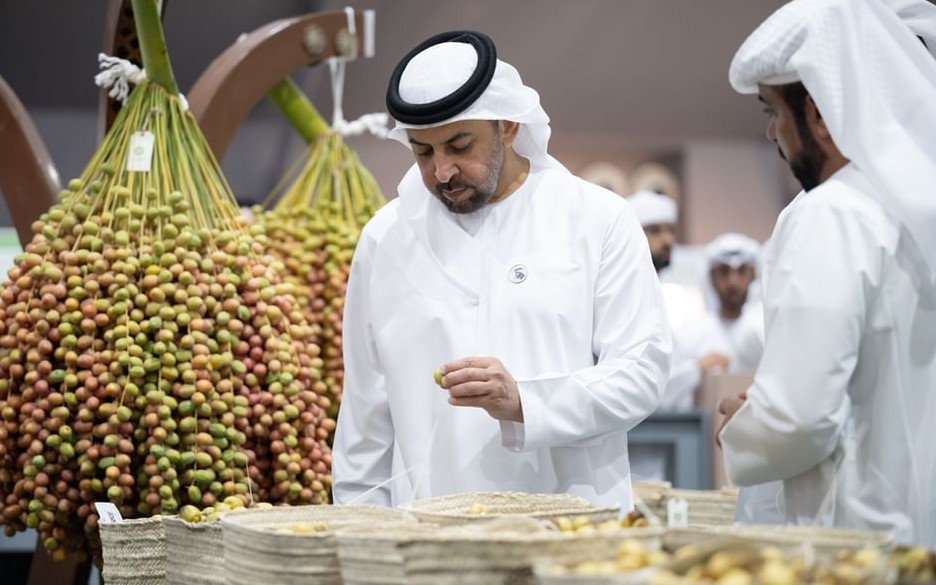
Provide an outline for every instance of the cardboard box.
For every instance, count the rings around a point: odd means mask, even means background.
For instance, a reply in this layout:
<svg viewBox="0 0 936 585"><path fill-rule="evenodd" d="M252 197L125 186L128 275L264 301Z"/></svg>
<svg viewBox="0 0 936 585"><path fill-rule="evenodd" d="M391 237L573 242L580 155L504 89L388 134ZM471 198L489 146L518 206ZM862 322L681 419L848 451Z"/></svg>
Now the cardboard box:
<svg viewBox="0 0 936 585"><path fill-rule="evenodd" d="M711 424L712 458L712 487L716 489L732 486L725 473L723 458L721 450L715 442L715 436L722 423L724 417L718 413L717 405L722 398L735 397L742 392L747 391L753 382L754 375L752 371L743 373L717 374L705 376L696 397L696 407L709 413Z"/></svg>

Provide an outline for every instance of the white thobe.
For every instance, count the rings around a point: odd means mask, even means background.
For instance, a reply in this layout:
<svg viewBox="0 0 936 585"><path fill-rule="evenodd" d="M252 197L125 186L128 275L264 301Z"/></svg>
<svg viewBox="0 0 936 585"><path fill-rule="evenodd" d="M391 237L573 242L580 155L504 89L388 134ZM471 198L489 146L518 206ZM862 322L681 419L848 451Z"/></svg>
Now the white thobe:
<svg viewBox="0 0 936 585"><path fill-rule="evenodd" d="M867 195L874 187L851 163L814 189L800 196L782 213L766 251L766 346L747 400L720 434L728 473L733 481L744 486L782 479L786 519L789 523L826 525L892 531L898 541L936 548L936 443L931 439L936 415L936 308L922 303L908 272L901 231L882 206Z"/></svg>
<svg viewBox="0 0 936 585"><path fill-rule="evenodd" d="M740 316L736 319L726 319L713 313L709 314L713 337L720 337L718 345L728 347L729 373L746 372L753 372L757 367L763 352L764 340L763 307L760 302L751 302L744 305Z"/></svg>
<svg viewBox="0 0 936 585"><path fill-rule="evenodd" d="M504 200L460 221L425 189L414 166L401 181L399 198L389 203L366 225L354 256L344 316L345 384L332 460L335 502L395 505L419 498L469 491L506 490L573 493L597 503L632 506L626 432L655 410L668 373L671 342L658 281L651 263L645 237L629 205L613 193L578 179L563 169L532 170L520 188ZM453 407L447 403L448 394L433 383L432 372L446 362L469 356L496 356L518 383L524 423L498 422L480 408Z"/></svg>
<svg viewBox="0 0 936 585"><path fill-rule="evenodd" d="M702 380L702 372L697 360L708 352L728 353L729 347L720 334L714 335L709 331L711 324L706 313L687 324L674 317L684 309L680 304L683 299L676 295L665 296L667 303L667 310L673 325L673 350L670 375L661 402L660 411L687 412L693 409L695 402L695 393Z"/></svg>

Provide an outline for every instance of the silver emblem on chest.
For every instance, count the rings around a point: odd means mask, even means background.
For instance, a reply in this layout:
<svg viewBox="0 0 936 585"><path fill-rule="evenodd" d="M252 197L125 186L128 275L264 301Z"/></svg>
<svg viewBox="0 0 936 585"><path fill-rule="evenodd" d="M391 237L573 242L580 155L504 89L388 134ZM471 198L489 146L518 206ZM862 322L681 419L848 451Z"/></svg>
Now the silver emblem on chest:
<svg viewBox="0 0 936 585"><path fill-rule="evenodd" d="M510 281L515 284L519 284L523 282L527 279L528 275L528 270L526 266L522 264L514 264L509 270L508 276Z"/></svg>

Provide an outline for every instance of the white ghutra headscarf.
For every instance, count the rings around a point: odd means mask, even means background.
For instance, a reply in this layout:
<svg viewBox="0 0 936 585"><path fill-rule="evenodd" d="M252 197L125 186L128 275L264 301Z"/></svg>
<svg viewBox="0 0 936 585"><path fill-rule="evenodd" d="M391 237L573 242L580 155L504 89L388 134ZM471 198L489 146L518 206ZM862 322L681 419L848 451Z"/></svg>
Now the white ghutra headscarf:
<svg viewBox="0 0 936 585"><path fill-rule="evenodd" d="M642 227L658 224L675 224L678 219L677 205L673 199L665 195L647 190L641 190L626 198L634 211Z"/></svg>
<svg viewBox="0 0 936 585"><path fill-rule="evenodd" d="M936 5L926 0L882 0L909 27L914 34L923 39L929 52L936 59Z"/></svg>
<svg viewBox="0 0 936 585"><path fill-rule="evenodd" d="M936 303L936 62L893 9L880 0L793 0L776 11L747 38L732 60L729 76L732 86L741 93L757 93L759 84L776 85L801 81L816 104L838 149L877 187L870 195L898 222L915 286L925 301Z"/></svg>
<svg viewBox="0 0 936 585"><path fill-rule="evenodd" d="M410 148L406 130L433 127L464 120L506 120L521 123L513 149L537 168L565 168L546 152L550 135L549 118L540 104L539 94L529 86L524 85L518 71L508 63L498 59L492 79L480 97L465 110L441 122L426 125L408 124L397 120L387 136ZM471 45L461 42L444 42L427 48L411 59L400 77L399 94L402 99L412 104L428 104L444 98L465 84L478 66L478 54Z"/></svg>

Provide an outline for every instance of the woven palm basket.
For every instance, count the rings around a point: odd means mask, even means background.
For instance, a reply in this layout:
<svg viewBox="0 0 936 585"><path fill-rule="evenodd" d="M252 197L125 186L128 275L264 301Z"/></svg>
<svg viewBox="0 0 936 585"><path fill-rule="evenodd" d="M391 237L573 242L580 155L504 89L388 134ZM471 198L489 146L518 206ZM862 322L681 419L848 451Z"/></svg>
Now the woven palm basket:
<svg viewBox="0 0 936 585"><path fill-rule="evenodd" d="M337 531L338 555L342 581L344 585L404 585L408 582L404 564L403 543L414 541L428 536L440 528L436 525L417 522L414 517L407 521L373 524L360 524L346 527Z"/></svg>
<svg viewBox="0 0 936 585"><path fill-rule="evenodd" d="M687 544L707 544L718 538L729 540L741 540L759 546L771 545L786 550L797 551L807 547L821 555L833 555L842 550L854 550L868 547L873 548L889 548L894 541L889 533L838 528L778 525L735 525L731 526L695 526L685 529L669 530L664 539L665 546L671 550Z"/></svg>
<svg viewBox="0 0 936 585"><path fill-rule="evenodd" d="M290 585L337 585L341 583L335 530L359 523L379 524L398 521L404 517L404 513L398 510L373 506L298 506L250 510L222 516L224 574L229 585L250 585L267 584Z"/></svg>
<svg viewBox="0 0 936 585"><path fill-rule="evenodd" d="M691 544L696 550L697 562L703 566L708 557L718 551L741 547L754 550L766 547L776 547L788 555L787 559L800 558L810 558L824 564L834 563L842 551L853 551L865 548L882 549L890 543L890 537L883 533L852 530L785 526L712 526L667 530L663 538L663 549L673 551ZM534 573L540 585L633 585L653 582L658 568L647 568L604 575L591 575L572 572L570 563L545 562L534 565ZM893 585L897 573L884 567L877 567L859 581L864 585ZM595 554L589 560L616 562L617 556Z"/></svg>
<svg viewBox="0 0 936 585"><path fill-rule="evenodd" d="M533 518L517 517L504 517L487 522L431 528L408 527L398 530L385 529L380 536L377 530L367 531L361 528L350 528L338 534L345 583L382 583L423 585L507 585L531 585L535 582L532 570L534 564L541 561L574 562L599 554L609 555L614 553L621 542L628 538L661 539L662 530L642 528L584 535L558 532L551 523ZM363 556L366 549L378 552L382 562L393 569L382 574L388 578L375 580L361 577L360 565L345 568L346 559Z"/></svg>
<svg viewBox="0 0 936 585"><path fill-rule="evenodd" d="M642 585L649 582L649 577L657 571L652 568L646 568L606 575L602 574L583 574L575 572L569 568L585 560L615 561L616 555L598 557L594 556L571 563L563 563L552 561L541 561L532 566L536 585ZM678 585L689 585L684 582Z"/></svg>
<svg viewBox="0 0 936 585"><path fill-rule="evenodd" d="M672 489L672 484L667 481L656 481L636 480L632 482L632 489L635 495L640 495L641 497L658 495L667 490Z"/></svg>
<svg viewBox="0 0 936 585"><path fill-rule="evenodd" d="M738 494L737 489L731 488L715 490L655 489L644 487L639 490L635 488L635 498L639 496L648 509L665 524L667 519L667 507L670 500L678 498L686 500L688 508L688 524L693 525L733 525Z"/></svg>
<svg viewBox="0 0 936 585"><path fill-rule="evenodd" d="M582 498L567 494L553 494L510 492L468 492L415 501L399 508L411 513L421 521L443 525L448 525L485 522L504 517L553 518L563 516L584 516L595 522L617 518L619 511L618 507L604 507L596 506Z"/></svg>
<svg viewBox="0 0 936 585"><path fill-rule="evenodd" d="M177 516L163 518L166 537L167 564L166 573L167 585L225 585L222 528L219 520L191 523L185 521Z"/></svg>
<svg viewBox="0 0 936 585"><path fill-rule="evenodd" d="M690 525L733 525L738 496L738 490L734 488L725 488L720 490L681 490L675 489L667 491L667 498L681 498L686 500L688 504L688 520Z"/></svg>
<svg viewBox="0 0 936 585"><path fill-rule="evenodd" d="M167 565L166 558L166 541L162 518L158 516L150 518L125 520L121 523L99 523L103 562L102 577L106 585L165 585Z"/></svg>

